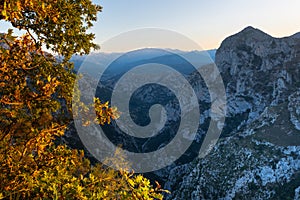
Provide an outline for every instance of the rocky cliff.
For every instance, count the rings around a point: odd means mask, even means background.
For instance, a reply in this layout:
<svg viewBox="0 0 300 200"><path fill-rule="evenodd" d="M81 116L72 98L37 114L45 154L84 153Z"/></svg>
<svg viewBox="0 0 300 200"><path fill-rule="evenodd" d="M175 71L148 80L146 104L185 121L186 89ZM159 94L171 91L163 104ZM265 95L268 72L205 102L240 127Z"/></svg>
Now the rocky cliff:
<svg viewBox="0 0 300 200"><path fill-rule="evenodd" d="M240 32L224 40L216 53L215 62L221 72L226 88L227 100L227 115L226 124L222 134L222 137L209 155L202 159L196 159L190 163L170 168L170 173L164 186L173 192L166 199L300 199L300 193L300 58L300 40L299 33L289 37L281 38L275 38L253 27L248 27Z"/></svg>

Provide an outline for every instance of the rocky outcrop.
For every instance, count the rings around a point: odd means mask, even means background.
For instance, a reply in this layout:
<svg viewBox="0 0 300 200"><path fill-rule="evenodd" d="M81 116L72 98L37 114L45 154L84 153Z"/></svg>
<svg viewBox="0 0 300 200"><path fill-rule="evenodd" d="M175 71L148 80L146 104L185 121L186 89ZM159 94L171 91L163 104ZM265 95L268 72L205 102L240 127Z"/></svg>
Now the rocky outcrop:
<svg viewBox="0 0 300 200"><path fill-rule="evenodd" d="M231 36L223 41L221 47L217 50L216 59L216 63L220 70L226 86L226 90L228 97L228 119L243 113L246 113L244 120L245 124L249 123L256 119L265 108L271 105L276 105L286 101L288 96L300 86L300 43L297 34L291 37L281 38L274 38L259 30L251 27L248 27L236 35Z"/></svg>
<svg viewBox="0 0 300 200"><path fill-rule="evenodd" d="M249 27L223 41L216 54L216 63L220 70L226 87L228 112L223 137L208 156L202 159L197 159L190 163L172 168L165 185L166 189L173 191L167 199L294 199L299 199L300 175L300 95L300 40L299 33L287 38L275 38L253 27Z"/></svg>

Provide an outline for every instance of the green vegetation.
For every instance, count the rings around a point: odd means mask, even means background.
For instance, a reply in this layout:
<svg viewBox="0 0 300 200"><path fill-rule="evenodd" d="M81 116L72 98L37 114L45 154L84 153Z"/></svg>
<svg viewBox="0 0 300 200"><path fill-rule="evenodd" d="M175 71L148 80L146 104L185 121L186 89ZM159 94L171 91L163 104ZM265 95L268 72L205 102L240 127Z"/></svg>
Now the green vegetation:
<svg viewBox="0 0 300 200"><path fill-rule="evenodd" d="M8 21L16 28L27 31L25 35L18 37L13 36L12 30L0 35L0 172L0 199L136 199L162 199L161 189L153 187L147 179L140 175L135 175L124 170L116 171L105 167L101 165L91 166L89 161L84 156L83 151L73 150L64 145L55 145L54 140L64 134L66 128L71 120L72 97L75 75L72 70L73 65L69 60L74 53L88 54L92 48L98 48L92 41L95 35L86 32L97 18L97 13L101 11L101 7L93 4L90 0L78 0L74 1L64 0L1 0L0 5L0 20ZM117 118L117 111L96 99L95 104L97 115L97 120L100 124L109 123L111 119ZM46 47L64 58L60 63L52 55L43 51L41 46Z"/></svg>

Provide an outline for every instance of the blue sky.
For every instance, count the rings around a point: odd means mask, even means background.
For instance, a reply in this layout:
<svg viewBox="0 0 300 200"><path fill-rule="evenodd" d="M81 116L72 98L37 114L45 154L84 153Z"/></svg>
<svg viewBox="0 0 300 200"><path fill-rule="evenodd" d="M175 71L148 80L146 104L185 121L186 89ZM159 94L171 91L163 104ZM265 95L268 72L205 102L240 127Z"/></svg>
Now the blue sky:
<svg viewBox="0 0 300 200"><path fill-rule="evenodd" d="M99 2L103 7L103 12L99 14L99 19L93 30L96 34L98 43L101 43L111 37L127 31L140 28L151 27L169 29L180 33L192 39L205 49L218 48L222 40L250 25L260 29L276 37L288 36L300 31L300 0L232 0L189 0L185 1L181 0L108 0L103 0Z"/></svg>
<svg viewBox="0 0 300 200"><path fill-rule="evenodd" d="M205 49L209 49L218 48L222 40L250 25L260 29L276 37L288 36L300 31L300 0L236 0L186 0L188 1L179 0L105 0L99 1L93 0L103 6L103 12L99 14L98 21L92 31L96 33L96 42L100 44L108 39L121 33L140 28L157 28L173 30L190 38L196 42ZM8 26L0 22L0 32L5 31Z"/></svg>

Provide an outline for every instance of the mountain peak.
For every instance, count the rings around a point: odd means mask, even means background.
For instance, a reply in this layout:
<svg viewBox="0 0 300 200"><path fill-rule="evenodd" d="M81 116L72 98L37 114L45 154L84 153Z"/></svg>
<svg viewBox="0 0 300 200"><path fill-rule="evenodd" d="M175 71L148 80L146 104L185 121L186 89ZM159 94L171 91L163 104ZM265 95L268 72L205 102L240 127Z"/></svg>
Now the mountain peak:
<svg viewBox="0 0 300 200"><path fill-rule="evenodd" d="M259 30L251 26L248 26L241 31L252 31Z"/></svg>
<svg viewBox="0 0 300 200"><path fill-rule="evenodd" d="M260 42L269 40L273 38L273 37L262 31L258 29L251 26L248 26L241 31L231 36L230 36L223 41L219 49L226 48L232 49L233 46L236 46L240 44L246 44Z"/></svg>
<svg viewBox="0 0 300 200"><path fill-rule="evenodd" d="M235 35L247 38L262 39L266 39L271 37L271 36L264 32L259 29L255 28L251 26L248 26L238 33Z"/></svg>

